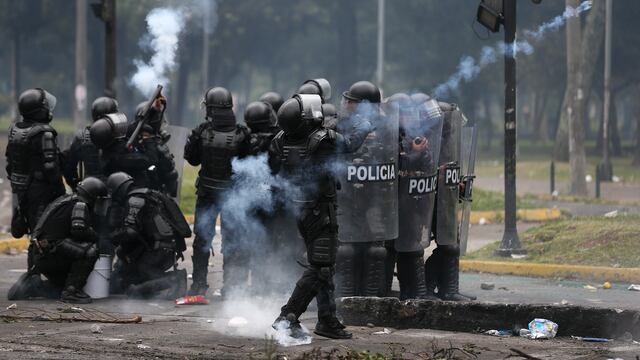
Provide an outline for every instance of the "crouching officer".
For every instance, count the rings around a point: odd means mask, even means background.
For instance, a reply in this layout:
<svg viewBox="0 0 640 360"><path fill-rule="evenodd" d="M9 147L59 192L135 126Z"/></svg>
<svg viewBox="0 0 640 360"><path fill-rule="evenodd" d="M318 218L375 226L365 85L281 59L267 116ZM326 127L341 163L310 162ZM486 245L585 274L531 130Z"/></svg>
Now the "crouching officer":
<svg viewBox="0 0 640 360"><path fill-rule="evenodd" d="M127 296L144 298L157 297L172 299L185 295L186 290L186 269L177 270L177 261L186 249L185 238L191 237L191 231L184 217L174 201L158 191L142 188L133 188L133 178L125 173L120 172L108 176L107 185L114 202L125 207L125 217L120 227L111 234L115 246L118 259L114 267L111 286L112 293L126 292Z"/></svg>
<svg viewBox="0 0 640 360"><path fill-rule="evenodd" d="M93 299L82 290L91 271L98 257L96 244L97 236L93 226L95 218L94 207L98 200L107 196L107 189L103 182L96 178L89 177L77 184L75 193L59 197L45 209L33 232L32 241L35 250L33 270L21 276L17 283L13 285L8 294L10 300L26 299L32 297L51 297L59 293L60 300L71 303L90 303ZM44 275L49 281L44 282L40 279L40 274Z"/></svg>

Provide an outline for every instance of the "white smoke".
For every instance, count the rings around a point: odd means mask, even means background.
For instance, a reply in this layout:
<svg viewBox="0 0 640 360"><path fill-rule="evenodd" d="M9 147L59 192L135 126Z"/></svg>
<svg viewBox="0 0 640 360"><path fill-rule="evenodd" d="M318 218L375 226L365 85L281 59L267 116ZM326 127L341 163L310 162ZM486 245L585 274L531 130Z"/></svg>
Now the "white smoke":
<svg viewBox="0 0 640 360"><path fill-rule="evenodd" d="M137 70L130 80L130 84L134 86L142 95L147 96L151 94L155 89L157 84L166 85L169 83L168 74L176 67L176 53L178 48L179 36L184 27L185 23L183 13L179 10L168 8L157 8L150 11L146 18L148 33L147 41L143 41L143 46L152 50L153 53L148 63L140 59L133 60Z"/></svg>
<svg viewBox="0 0 640 360"><path fill-rule="evenodd" d="M435 98L442 98L451 93L457 91L461 83L471 81L487 66L497 61L500 56L507 55L511 57L515 57L520 53L525 55L529 55L533 53L534 49L531 43L526 39L522 40L517 40L511 44L507 44L503 42L498 42L494 47L486 46L481 49L481 53L478 60L470 56L465 55L461 59L457 67L457 71L453 74L443 83L436 86L432 93ZM592 5L591 0L583 1L577 8L567 6L563 14L557 16L551 20L542 24L535 30L524 30L524 36L533 40L539 40L543 38L546 33L558 31L563 26L568 18L575 17L590 9Z"/></svg>

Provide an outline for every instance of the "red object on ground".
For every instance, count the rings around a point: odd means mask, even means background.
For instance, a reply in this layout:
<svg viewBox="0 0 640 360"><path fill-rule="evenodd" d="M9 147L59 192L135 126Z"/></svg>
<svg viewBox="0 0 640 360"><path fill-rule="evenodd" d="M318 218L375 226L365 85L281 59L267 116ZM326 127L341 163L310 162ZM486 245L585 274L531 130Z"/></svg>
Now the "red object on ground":
<svg viewBox="0 0 640 360"><path fill-rule="evenodd" d="M208 300L202 295L198 295L194 296L187 296L179 298L175 300L176 305L204 305L209 304L209 300Z"/></svg>

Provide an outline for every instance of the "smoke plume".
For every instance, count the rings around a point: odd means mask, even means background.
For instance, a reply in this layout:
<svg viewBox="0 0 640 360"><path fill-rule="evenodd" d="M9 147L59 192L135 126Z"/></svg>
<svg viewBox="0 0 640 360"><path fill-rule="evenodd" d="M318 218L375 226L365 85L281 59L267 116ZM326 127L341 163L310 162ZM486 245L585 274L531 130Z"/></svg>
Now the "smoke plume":
<svg viewBox="0 0 640 360"><path fill-rule="evenodd" d="M487 66L497 61L500 56L508 55L506 56L514 57L521 53L528 55L533 53L534 49L529 40L541 40L547 33L558 31L565 23L568 18L575 17L590 9L592 4L590 0L583 2L575 8L568 6L562 14L557 16L551 20L542 24L535 30L528 30L524 31L524 36L529 39L517 40L511 44L507 44L503 42L499 42L493 47L487 46L483 47L477 61L475 58L466 55L462 57L457 67L457 71L453 74L444 82L436 86L432 92L435 98L442 98L458 90L461 83L465 83L471 81Z"/></svg>
<svg viewBox="0 0 640 360"><path fill-rule="evenodd" d="M176 63L176 54L178 47L178 37L184 27L185 22L184 17L181 11L169 8L155 8L147 15L146 20L148 32L148 36L142 42L142 47L150 49L153 53L148 63L140 59L133 60L137 70L132 77L130 82L142 95L147 96L152 93L157 84L167 85L169 81L168 76L170 71L174 70Z"/></svg>

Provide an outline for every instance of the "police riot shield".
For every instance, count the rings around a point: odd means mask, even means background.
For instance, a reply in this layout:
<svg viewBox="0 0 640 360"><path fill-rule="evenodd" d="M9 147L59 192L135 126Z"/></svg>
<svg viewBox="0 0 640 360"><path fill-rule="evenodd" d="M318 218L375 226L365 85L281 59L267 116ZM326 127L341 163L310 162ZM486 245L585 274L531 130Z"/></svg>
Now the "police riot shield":
<svg viewBox="0 0 640 360"><path fill-rule="evenodd" d="M461 131L464 118L459 108L454 104L450 104L441 102L440 106L444 114L442 136L439 161L436 202L435 237L438 245L458 245L458 209L461 155Z"/></svg>
<svg viewBox="0 0 640 360"><path fill-rule="evenodd" d="M184 164L184 148L190 131L188 128L179 126L167 126L166 130L171 136L167 144L174 157L176 171L178 172L177 198L175 200L179 203L180 200L181 186L183 176Z"/></svg>
<svg viewBox="0 0 640 360"><path fill-rule="evenodd" d="M337 165L338 191L338 214L339 236L341 242L371 242L395 239L398 234L397 162L398 152L398 115L390 108L384 113L378 104L364 102L351 109L343 109L343 114L337 124L337 131L346 136L363 121L369 121L375 127L358 150L341 158Z"/></svg>
<svg viewBox="0 0 640 360"><path fill-rule="evenodd" d="M477 125L467 122L462 129L462 163L461 170L462 176L461 181L463 185L461 189L461 197L462 205L459 228L460 246L460 251L461 255L465 255L466 253L469 229L469 224L472 200L473 186L475 175L476 147L477 143Z"/></svg>
<svg viewBox="0 0 640 360"><path fill-rule="evenodd" d="M430 98L427 102L400 104L399 110L400 130L398 188L399 210L399 235L394 244L395 250L399 252L412 252L424 250L423 244L428 244L434 212L435 204L438 168L443 119L444 115L437 101Z"/></svg>

